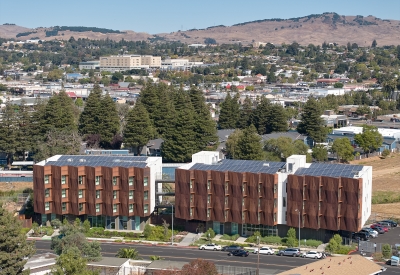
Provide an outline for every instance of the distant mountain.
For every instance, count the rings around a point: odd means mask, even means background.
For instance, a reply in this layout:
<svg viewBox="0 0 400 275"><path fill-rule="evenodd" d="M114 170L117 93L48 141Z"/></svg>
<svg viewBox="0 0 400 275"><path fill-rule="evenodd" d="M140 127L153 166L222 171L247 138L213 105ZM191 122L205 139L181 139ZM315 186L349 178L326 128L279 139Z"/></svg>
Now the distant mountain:
<svg viewBox="0 0 400 275"><path fill-rule="evenodd" d="M37 38L49 40L54 39L69 39L72 35L75 38L104 39L108 38L114 40L150 40L178 41L189 43L203 43L206 38L215 39L217 43L241 43L245 45L254 42L268 42L277 44L297 42L302 45L328 43L332 42L344 45L349 42L358 44L362 46L370 46L373 40L377 40L378 46L387 45L400 45L400 20L385 20L372 16L346 16L333 13L324 13L289 19L267 19L241 23L230 26L215 26L204 29L196 29L151 35L147 33L137 33L133 31L118 31L98 28L78 27L68 27L64 26L58 27L29 29L13 25L0 25L0 37L23 39Z"/></svg>

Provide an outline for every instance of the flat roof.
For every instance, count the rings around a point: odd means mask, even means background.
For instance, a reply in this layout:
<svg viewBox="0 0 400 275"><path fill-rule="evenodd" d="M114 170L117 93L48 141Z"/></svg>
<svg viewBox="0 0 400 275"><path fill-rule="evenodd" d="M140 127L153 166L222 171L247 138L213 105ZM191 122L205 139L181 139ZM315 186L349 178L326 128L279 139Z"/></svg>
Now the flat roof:
<svg viewBox="0 0 400 275"><path fill-rule="evenodd" d="M274 174L278 172L282 168L286 165L286 162L257 161L251 160L240 160L224 159L214 164L210 165L198 163L194 163L188 170L204 170L221 171L242 172L261 173Z"/></svg>
<svg viewBox="0 0 400 275"><path fill-rule="evenodd" d="M119 267L121 266L126 262L130 260L126 258L107 257L101 257L103 258L99 261L93 262L88 262L87 265L94 266L100 266L115 267Z"/></svg>
<svg viewBox="0 0 400 275"><path fill-rule="evenodd" d="M298 175L320 176L339 177L353 178L356 176L358 176L360 171L362 171L365 166L357 165L335 164L316 163L312 163L308 168L300 168L293 174Z"/></svg>

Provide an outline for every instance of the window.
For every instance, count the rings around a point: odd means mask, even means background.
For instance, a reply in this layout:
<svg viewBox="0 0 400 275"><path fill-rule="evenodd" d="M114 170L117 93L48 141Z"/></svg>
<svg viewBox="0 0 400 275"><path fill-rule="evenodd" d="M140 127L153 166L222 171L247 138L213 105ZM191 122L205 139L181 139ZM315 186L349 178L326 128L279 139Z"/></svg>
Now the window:
<svg viewBox="0 0 400 275"><path fill-rule="evenodd" d="M148 191L144 191L144 200L148 200Z"/></svg>
<svg viewBox="0 0 400 275"><path fill-rule="evenodd" d="M101 179L101 177L100 176L96 176L95 179L95 185L100 185Z"/></svg>
<svg viewBox="0 0 400 275"><path fill-rule="evenodd" d="M274 208L277 207L277 199L274 199ZM304 201L303 202L304 204Z"/></svg>
<svg viewBox="0 0 400 275"><path fill-rule="evenodd" d="M144 186L148 186L148 177L145 177L143 182L144 184Z"/></svg>
<svg viewBox="0 0 400 275"><path fill-rule="evenodd" d="M286 197L283 197L283 207L286 207Z"/></svg>
<svg viewBox="0 0 400 275"><path fill-rule="evenodd" d="M62 198L66 198L66 189L62 189L61 192Z"/></svg>
<svg viewBox="0 0 400 275"><path fill-rule="evenodd" d="M276 222L276 213L274 213L274 222Z"/></svg>
<svg viewBox="0 0 400 275"><path fill-rule="evenodd" d="M129 186L133 186L134 184L134 177L129 177L128 182Z"/></svg>
<svg viewBox="0 0 400 275"><path fill-rule="evenodd" d="M261 185L262 187L261 183L259 183L258 188L258 192L260 197L261 195Z"/></svg>
<svg viewBox="0 0 400 275"><path fill-rule="evenodd" d="M211 180L208 180L207 183L207 189L210 190L211 188Z"/></svg>
<svg viewBox="0 0 400 275"><path fill-rule="evenodd" d="M228 210L224 211L224 219L226 220L228 216Z"/></svg>
<svg viewBox="0 0 400 275"><path fill-rule="evenodd" d="M96 212L100 212L100 204L96 204L95 208L96 206Z"/></svg>
<svg viewBox="0 0 400 275"><path fill-rule="evenodd" d="M277 192L277 184L274 184L274 194L278 193Z"/></svg>
<svg viewBox="0 0 400 275"><path fill-rule="evenodd" d="M259 223L260 221L261 215L259 214L261 213L257 213L257 218Z"/></svg>
<svg viewBox="0 0 400 275"><path fill-rule="evenodd" d="M207 209L207 218L210 218L210 209Z"/></svg>
<svg viewBox="0 0 400 275"><path fill-rule="evenodd" d="M228 205L228 197L225 197L225 205Z"/></svg>
<svg viewBox="0 0 400 275"><path fill-rule="evenodd" d="M211 195L208 195L207 198L207 202L208 204L211 203Z"/></svg>
<svg viewBox="0 0 400 275"><path fill-rule="evenodd" d="M227 180L225 183L225 192L228 192L229 190L229 183Z"/></svg>
<svg viewBox="0 0 400 275"><path fill-rule="evenodd" d="M114 186L117 185L117 177L112 177L112 181Z"/></svg>
<svg viewBox="0 0 400 275"><path fill-rule="evenodd" d="M145 204L144 207L144 213L147 214L148 212L149 205L147 204Z"/></svg>
<svg viewBox="0 0 400 275"><path fill-rule="evenodd" d="M44 184L49 184L50 182L50 176L49 175L45 175L44 178Z"/></svg>
<svg viewBox="0 0 400 275"><path fill-rule="evenodd" d="M193 203L194 197L195 196L191 194L190 197L190 203Z"/></svg>
<svg viewBox="0 0 400 275"><path fill-rule="evenodd" d="M45 209L46 211L50 210L50 203L49 202L45 202Z"/></svg>
<svg viewBox="0 0 400 275"><path fill-rule="evenodd" d="M46 199L48 197L50 197L50 189L46 188L48 189L45 189L45 195Z"/></svg>
<svg viewBox="0 0 400 275"><path fill-rule="evenodd" d="M134 191L133 190L129 190L129 199L134 199Z"/></svg>
<svg viewBox="0 0 400 275"><path fill-rule="evenodd" d="M118 195L118 193L115 189L113 192L113 199L117 199Z"/></svg>
<svg viewBox="0 0 400 275"><path fill-rule="evenodd" d="M113 204L113 211L114 213L118 211L118 204Z"/></svg>
<svg viewBox="0 0 400 275"><path fill-rule="evenodd" d="M245 211L243 211L242 214L242 221L244 224L245 220Z"/></svg>
<svg viewBox="0 0 400 275"><path fill-rule="evenodd" d="M84 177L83 176L79 176L78 179L78 184L84 184Z"/></svg>
<svg viewBox="0 0 400 275"><path fill-rule="evenodd" d="M194 184L194 180L190 180L190 189L192 189Z"/></svg>
<svg viewBox="0 0 400 275"><path fill-rule="evenodd" d="M242 192L245 193L246 189L246 185L247 185L245 181L242 185Z"/></svg>
<svg viewBox="0 0 400 275"><path fill-rule="evenodd" d="M190 216L193 216L193 208L190 208Z"/></svg>
<svg viewBox="0 0 400 275"><path fill-rule="evenodd" d="M101 190L96 190L96 199L100 199L101 197Z"/></svg>
<svg viewBox="0 0 400 275"><path fill-rule="evenodd" d="M83 190L78 190L78 198L83 198Z"/></svg>
<svg viewBox="0 0 400 275"><path fill-rule="evenodd" d="M245 200L246 199L242 198L242 206L246 205L245 204Z"/></svg>
<svg viewBox="0 0 400 275"><path fill-rule="evenodd" d="M133 213L134 211L134 209L133 204L129 204L129 213Z"/></svg>
<svg viewBox="0 0 400 275"><path fill-rule="evenodd" d="M62 211L67 211L67 206L66 202L63 202L62 205Z"/></svg>
<svg viewBox="0 0 400 275"><path fill-rule="evenodd" d="M258 206L260 209L261 205L261 199L258 199Z"/></svg>
<svg viewBox="0 0 400 275"><path fill-rule="evenodd" d="M84 203L79 203L78 206L80 212L83 211L84 211Z"/></svg>
<svg viewBox="0 0 400 275"><path fill-rule="evenodd" d="M61 184L66 184L67 180L66 178L68 177L65 175L64 174L61 178Z"/></svg>

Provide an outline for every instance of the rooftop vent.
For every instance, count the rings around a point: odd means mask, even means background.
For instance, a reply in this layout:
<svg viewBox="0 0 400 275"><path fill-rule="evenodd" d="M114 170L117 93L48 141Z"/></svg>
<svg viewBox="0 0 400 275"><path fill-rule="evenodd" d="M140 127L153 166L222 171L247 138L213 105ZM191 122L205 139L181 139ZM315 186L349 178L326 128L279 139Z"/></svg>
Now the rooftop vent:
<svg viewBox="0 0 400 275"><path fill-rule="evenodd" d="M70 158L66 160L69 162L72 162L73 160L74 159Z"/></svg>
<svg viewBox="0 0 400 275"><path fill-rule="evenodd" d="M79 159L79 162L86 162L86 159Z"/></svg>
<svg viewBox="0 0 400 275"><path fill-rule="evenodd" d="M121 159L115 159L114 162L121 162Z"/></svg>
<svg viewBox="0 0 400 275"><path fill-rule="evenodd" d="M263 163L263 166L269 167L269 163Z"/></svg>

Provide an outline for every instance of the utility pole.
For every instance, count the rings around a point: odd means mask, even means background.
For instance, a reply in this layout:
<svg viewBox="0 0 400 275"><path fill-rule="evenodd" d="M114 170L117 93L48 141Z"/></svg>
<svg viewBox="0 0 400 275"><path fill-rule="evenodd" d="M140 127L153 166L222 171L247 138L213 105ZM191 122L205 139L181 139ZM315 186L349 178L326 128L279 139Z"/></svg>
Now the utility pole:
<svg viewBox="0 0 400 275"><path fill-rule="evenodd" d="M257 253L257 270L256 275L259 275L259 265L260 249L260 236L257 236L257 246L258 246L257 250L258 248Z"/></svg>
<svg viewBox="0 0 400 275"><path fill-rule="evenodd" d="M299 240L299 251L300 249L301 244L300 233L300 224L301 226L300 219L300 210L296 209L295 212L298 212L298 217L299 223L298 230L298 234L299 238L298 236Z"/></svg>
<svg viewBox="0 0 400 275"><path fill-rule="evenodd" d="M172 220L172 233L171 244L173 247L174 243L174 239L173 241L174 233L173 231L174 229L173 225L174 221L174 206L171 202L172 210L172 214L171 212Z"/></svg>

